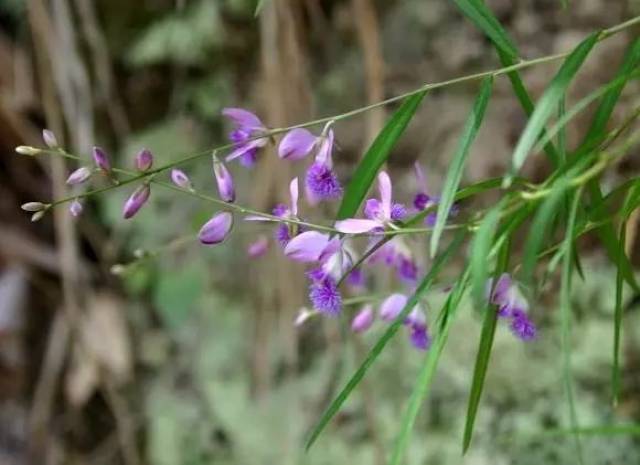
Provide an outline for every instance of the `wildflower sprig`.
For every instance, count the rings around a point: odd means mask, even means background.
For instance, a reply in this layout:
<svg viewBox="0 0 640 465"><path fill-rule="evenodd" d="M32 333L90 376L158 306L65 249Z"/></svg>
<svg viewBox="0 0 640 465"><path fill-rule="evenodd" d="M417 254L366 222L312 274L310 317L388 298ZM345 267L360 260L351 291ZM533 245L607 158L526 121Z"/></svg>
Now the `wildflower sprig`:
<svg viewBox="0 0 640 465"><path fill-rule="evenodd" d="M565 388L571 409L572 427L578 432L570 373L569 334L571 319L569 293L572 273L576 268L575 239L595 230L617 268L615 337L618 342L622 313L619 309L623 282L639 291L623 246L625 236L616 234L615 219L619 215L624 223L640 202L638 178L622 184L605 197L598 182L603 173L640 141L636 134L614 146L640 115L638 107L611 133L605 129L624 86L636 74L640 59L640 39L634 40L615 78L565 112L564 97L571 82L598 42L640 23L640 16L588 36L574 50L529 60L520 59L517 47L485 4L472 0L453 0L463 14L485 33L496 49L504 67L420 86L413 90L361 108L283 128L269 128L255 113L235 107L221 111L232 123L231 142L154 168L152 153L142 150L135 158L135 171L113 167L102 149L93 149L93 168L81 165L67 180L72 187L84 184L98 173L106 175L111 184L47 203L30 202L22 206L39 220L50 208L69 203L75 217L82 211L81 199L130 185L137 185L122 209L124 218L132 218L150 198L152 185L167 188L210 203L219 208L196 235L202 244L215 247L230 235L236 216L275 225L274 235L285 256L308 267L310 309L304 307L294 324L299 325L316 316L340 317L344 306L355 306L350 326L354 334L368 331L381 321L385 330L371 351L313 428L306 445L311 446L394 335L403 327L410 345L427 353L401 425L390 463L400 464L422 401L427 394L455 316L467 291L472 288L474 305L484 318L469 400L462 450L470 444L495 332L505 325L517 339L534 343L546 328L538 328L534 304L538 289L534 277L539 260L553 254L551 269L561 262L561 313ZM429 90L482 79L483 83L462 132L440 196L429 191L421 166L416 164L417 188L411 205L393 197L391 176L382 168ZM529 120L515 148L506 175L461 188L465 165L489 104L495 77L507 75ZM304 178L288 180L289 202L276 205L270 214L237 204L232 171L225 163L237 162L250 169L269 144L276 144L281 163L298 162L311 156ZM362 159L347 186L333 170L334 128L343 120L393 102L402 102ZM557 60L565 60L535 106L517 71ZM447 292L444 306L434 318L422 305L441 278L441 271L457 257L465 263ZM219 197L210 196L195 187L179 166L213 154L212 172ZM588 134L575 151L567 151L564 128L581 111L595 101L600 101ZM533 184L520 177L519 171L530 154L543 149L551 162L552 172L541 184ZM370 289L367 271L376 265L391 268L398 278L389 294ZM19 147L15 151L25 155L56 154L84 163L84 158L64 151L49 130L42 135L47 148ZM307 206L340 201L335 218L321 224L307 219L308 210L297 205L303 195ZM501 201L472 213L464 210L464 200L500 188ZM421 263L411 240L419 235L430 235L430 263ZM521 263L512 258L514 234L530 223L528 236L524 239ZM256 259L264 255L270 241L261 235L249 246L249 257ZM135 263L157 256L162 251L140 252L136 260L117 269L122 272ZM623 206L613 213L616 195L627 195ZM376 181L379 195L367 199L367 193ZM614 357L614 387L618 363L617 342ZM546 130L559 108L561 115L550 130ZM159 175L171 169L170 182L163 181ZM357 238L369 239L364 250ZM305 129L325 125L319 133ZM463 244L471 237L469 254ZM562 225L567 229L558 243ZM561 206L571 205L568 215Z"/></svg>

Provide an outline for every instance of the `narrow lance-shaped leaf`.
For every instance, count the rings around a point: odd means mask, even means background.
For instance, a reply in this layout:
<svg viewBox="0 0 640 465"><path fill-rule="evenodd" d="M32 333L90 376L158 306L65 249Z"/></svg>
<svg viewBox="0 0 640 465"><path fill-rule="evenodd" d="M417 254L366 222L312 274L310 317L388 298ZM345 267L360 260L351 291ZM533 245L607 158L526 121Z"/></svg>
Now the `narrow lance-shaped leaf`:
<svg viewBox="0 0 640 465"><path fill-rule="evenodd" d="M572 266L574 262L572 257L574 232L576 227L576 219L582 191L580 187L574 194L571 205L568 220L567 229L563 246L564 252L561 282L560 298L561 304L561 342L563 354L563 375L566 394L570 412L571 428L577 431L579 427L578 423L574 397L571 370L571 345L570 336L571 314L571 286ZM584 462L579 434L574 434L577 455L579 463L583 464Z"/></svg>
<svg viewBox="0 0 640 465"><path fill-rule="evenodd" d="M446 222L462 177L464 166L469 153L470 148L477 134L485 113L486 108L491 95L493 79L489 77L483 80L480 90L474 104L472 111L467 119L455 153L445 180L442 193L437 212L436 221L431 238L430 249L431 256L434 256L437 250L438 243Z"/></svg>
<svg viewBox="0 0 640 465"><path fill-rule="evenodd" d="M518 58L518 52L512 40L488 7L478 0L453 0L456 5L465 15L472 22L487 35L500 51L508 57L514 59Z"/></svg>
<svg viewBox="0 0 640 465"><path fill-rule="evenodd" d="M389 341L396 333L410 312L420 299L430 288L443 267L459 248L465 235L465 230L459 232L446 250L435 259L430 270L423 279L412 296L408 299L407 303L396 319L385 331L367 355L363 362L351 377L345 386L325 411L310 433L305 445L306 451L310 448L331 419L339 410L342 405L362 379Z"/></svg>
<svg viewBox="0 0 640 465"><path fill-rule="evenodd" d="M542 203L537 212L534 218L524 247L521 277L525 285L530 285L535 267L538 259L538 253L548 233L551 224L554 217L558 212L563 203L563 196L567 188L567 182L565 178L562 178L553 185L553 190Z"/></svg>
<svg viewBox="0 0 640 465"><path fill-rule="evenodd" d="M490 258L490 252L503 205L506 201L502 201L487 213L485 217L482 221L475 235L471 245L470 262L471 281L472 285L474 304L477 309L484 309L486 302L486 284L489 274L488 270Z"/></svg>
<svg viewBox="0 0 640 465"><path fill-rule="evenodd" d="M513 176L523 165L531 149L540 135L545 125L565 93L567 88L589 53L598 40L598 33L593 33L573 50L565 60L538 102L532 115L516 146L512 159L512 166L510 174L505 179L504 186L510 186Z"/></svg>
<svg viewBox="0 0 640 465"><path fill-rule="evenodd" d="M454 2L465 16L472 22L491 40L494 45L501 63L505 67L509 67L517 63L519 59L519 53L508 33L502 26L497 18L493 15L492 11L479 0L454 0ZM520 77L518 71L514 70L507 74L513 89L526 115L530 116L534 110L534 105L531 98ZM559 155L552 142L547 142L544 147L545 152L554 166L558 165Z"/></svg>
<svg viewBox="0 0 640 465"><path fill-rule="evenodd" d="M475 421L484 385L497 323L497 314L496 307L486 295L487 281L488 274L485 269L475 276L474 288L482 287L482 292L480 304L476 303L477 308L484 308L484 316L482 330L474 370L467 411L463 440L463 454L467 451L471 441ZM489 257L497 218L496 212L499 214L500 210L496 208L488 215L478 231L472 253L472 261L487 261L486 257ZM507 268L510 250L510 241L508 238L502 247L499 259L495 269L494 276L490 290L489 297L493 294L494 289L499 277ZM476 260L476 254L484 253ZM496 218L488 218L495 214ZM475 289L476 294L481 289Z"/></svg>
<svg viewBox="0 0 640 465"><path fill-rule="evenodd" d="M469 274L467 268L452 290L441 312L439 329L429 350L419 374L407 407L403 416L400 429L389 465L400 465L410 438L413 427L421 405L426 396L437 367L442 351L446 343L450 327L466 288Z"/></svg>
<svg viewBox="0 0 640 465"><path fill-rule="evenodd" d="M357 167L350 182L347 186L336 218L340 220L354 216L361 204L374 180L379 169L387 160L392 150L416 112L427 91L424 91L406 98L401 106L394 114L376 138Z"/></svg>

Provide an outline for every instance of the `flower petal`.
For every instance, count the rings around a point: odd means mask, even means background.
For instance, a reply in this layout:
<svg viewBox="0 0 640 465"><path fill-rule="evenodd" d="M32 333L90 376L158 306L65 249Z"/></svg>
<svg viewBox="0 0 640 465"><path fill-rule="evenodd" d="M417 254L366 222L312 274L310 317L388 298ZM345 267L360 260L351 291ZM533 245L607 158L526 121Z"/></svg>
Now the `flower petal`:
<svg viewBox="0 0 640 465"><path fill-rule="evenodd" d="M263 129L264 125L258 117L253 113L249 111L239 108L225 108L221 111L223 115L229 118L238 126L253 129Z"/></svg>
<svg viewBox="0 0 640 465"><path fill-rule="evenodd" d="M375 314L371 305L365 305L356 315L353 319L351 323L351 327L352 331L358 333L363 332L370 328L375 318Z"/></svg>
<svg viewBox="0 0 640 465"><path fill-rule="evenodd" d="M378 184L380 196L382 211L385 219L391 219L392 197L392 184L389 175L385 171L381 171L378 176Z"/></svg>
<svg viewBox="0 0 640 465"><path fill-rule="evenodd" d="M335 227L338 231L347 234L356 234L369 232L377 228L381 227L381 223L377 221L365 219L359 219L354 218L335 222Z"/></svg>
<svg viewBox="0 0 640 465"><path fill-rule="evenodd" d="M298 235L289 241L284 251L285 255L292 260L303 262L314 262L318 260L323 251L327 246L330 240L328 234L324 234L316 231L308 231Z"/></svg>
<svg viewBox="0 0 640 465"><path fill-rule="evenodd" d="M334 133L332 129L330 129L325 137L323 137L317 152L315 160L318 163L324 164L330 168L332 168L332 153L334 142Z"/></svg>
<svg viewBox="0 0 640 465"><path fill-rule="evenodd" d="M230 212L224 211L216 214L208 221L203 225L199 232L198 237L201 243L207 245L214 245L223 242L227 237L230 232L233 225L233 216Z"/></svg>
<svg viewBox="0 0 640 465"><path fill-rule="evenodd" d="M242 156L251 151L257 148L261 147L265 145L265 139L261 138L262 139L256 139L242 144L235 149L230 153L226 156L226 161L230 161Z"/></svg>
<svg viewBox="0 0 640 465"><path fill-rule="evenodd" d="M299 195L298 178L296 177L291 181L290 186L290 190L291 212L292 216L296 217L298 213L298 203Z"/></svg>
<svg viewBox="0 0 640 465"><path fill-rule="evenodd" d="M399 293L395 293L386 298L382 303L379 310L380 317L384 321L390 322L396 319L403 309L407 302L408 298L404 295Z"/></svg>
<svg viewBox="0 0 640 465"><path fill-rule="evenodd" d="M288 132L281 141L278 148L278 155L281 159L294 160L298 160L307 156L312 150L318 138L309 131L302 128L297 128Z"/></svg>

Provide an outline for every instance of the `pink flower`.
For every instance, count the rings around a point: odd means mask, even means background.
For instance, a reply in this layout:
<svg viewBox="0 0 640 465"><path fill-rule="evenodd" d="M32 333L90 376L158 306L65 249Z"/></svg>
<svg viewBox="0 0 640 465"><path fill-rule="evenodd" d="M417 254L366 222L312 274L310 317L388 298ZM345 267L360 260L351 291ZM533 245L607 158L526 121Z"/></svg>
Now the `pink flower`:
<svg viewBox="0 0 640 465"><path fill-rule="evenodd" d="M135 158L135 166L138 171L144 172L150 169L153 163L153 155L148 149L144 148L138 152Z"/></svg>
<svg viewBox="0 0 640 465"><path fill-rule="evenodd" d="M228 236L231 230L233 223L233 215L229 212L224 211L216 214L208 221L203 225L199 232L198 237L201 243L207 245L215 245L223 242Z"/></svg>
<svg viewBox="0 0 640 465"><path fill-rule="evenodd" d="M250 167L254 165L256 161L257 151L268 143L268 137L258 137L268 131L268 130L257 116L253 113L243 109L237 108L225 108L222 112L223 115L231 119L235 127L229 136L231 140L235 145L235 149L226 157L226 162L239 158L241 163L245 166Z"/></svg>
<svg viewBox="0 0 640 465"><path fill-rule="evenodd" d="M378 176L378 184L380 200L373 198L366 200L364 212L367 219L353 218L335 222L335 228L342 233L351 234L365 233L375 231L382 231L388 226L401 219L405 216L406 212L403 206L392 202L392 184L388 175L385 171L381 171Z"/></svg>
<svg viewBox="0 0 640 465"><path fill-rule="evenodd" d="M130 196L125 203L123 209L123 217L126 219L133 217L142 207L147 201L150 195L150 186L145 183L136 189Z"/></svg>
<svg viewBox="0 0 640 465"><path fill-rule="evenodd" d="M356 314L351 323L351 328L353 332L359 333L364 332L371 327L375 319L375 315L373 309L371 305L366 305Z"/></svg>

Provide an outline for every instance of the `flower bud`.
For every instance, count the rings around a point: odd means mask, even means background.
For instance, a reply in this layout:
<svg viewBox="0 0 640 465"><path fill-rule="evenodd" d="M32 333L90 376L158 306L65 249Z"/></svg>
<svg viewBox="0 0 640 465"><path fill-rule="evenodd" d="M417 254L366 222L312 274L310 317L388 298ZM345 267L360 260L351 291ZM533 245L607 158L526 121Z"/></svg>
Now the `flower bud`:
<svg viewBox="0 0 640 465"><path fill-rule="evenodd" d="M83 206L79 199L76 199L70 204L69 211L73 217L78 217L82 214L83 210Z"/></svg>
<svg viewBox="0 0 640 465"><path fill-rule="evenodd" d="M137 170L142 172L146 171L150 169L153 163L153 156L151 152L147 148L140 150L136 156L135 161L135 166Z"/></svg>
<svg viewBox="0 0 640 465"><path fill-rule="evenodd" d="M15 150L18 154L32 156L37 155L41 153L41 149L29 146L19 146L15 148Z"/></svg>
<svg viewBox="0 0 640 465"><path fill-rule="evenodd" d="M98 147L93 147L93 153L92 153L94 161L98 168L108 173L111 169L111 165L109 159L107 155L102 148Z"/></svg>
<svg viewBox="0 0 640 465"><path fill-rule="evenodd" d="M385 321L390 322L396 319L403 309L407 302L407 298L404 294L395 293L386 298L382 303L380 307L379 313L382 320Z"/></svg>
<svg viewBox="0 0 640 465"><path fill-rule="evenodd" d="M91 177L92 173L89 167L84 166L77 169L70 174L66 181L67 185L77 185L82 183L86 181Z"/></svg>
<svg viewBox="0 0 640 465"><path fill-rule="evenodd" d="M263 256L267 252L269 244L267 237L261 235L258 239L250 244L247 249L247 255L251 258L257 258Z"/></svg>
<svg viewBox="0 0 640 465"><path fill-rule="evenodd" d="M54 149L58 148L58 142L56 137L54 133L47 129L43 129L42 134L43 140L46 146L52 149Z"/></svg>
<svg viewBox="0 0 640 465"><path fill-rule="evenodd" d="M150 195L150 188L148 184L144 184L137 188L130 196L125 203L123 209L123 217L126 219L133 217L142 207L146 202Z"/></svg>
<svg viewBox="0 0 640 465"><path fill-rule="evenodd" d="M36 211L32 216L31 219L32 222L36 222L40 220L43 217L46 212L46 210Z"/></svg>
<svg viewBox="0 0 640 465"><path fill-rule="evenodd" d="M192 186L189 177L182 171L178 169L172 169L170 176L173 183L178 186L185 189L192 189Z"/></svg>
<svg viewBox="0 0 640 465"><path fill-rule="evenodd" d="M375 316L371 305L365 305L356 315L353 319L351 325L352 331L358 333L363 332L370 328L374 320Z"/></svg>
<svg viewBox="0 0 640 465"><path fill-rule="evenodd" d="M198 237L201 243L207 245L214 245L223 242L227 237L231 230L233 223L233 215L229 212L224 211L216 214L207 222L202 227L199 232Z"/></svg>
<svg viewBox="0 0 640 465"><path fill-rule="evenodd" d="M21 209L25 211L32 212L36 212L44 210L47 206L44 204L40 202L28 202L21 205Z"/></svg>
<svg viewBox="0 0 640 465"><path fill-rule="evenodd" d="M226 202L234 202L235 198L235 192L233 179L230 173L224 164L220 162L214 155L213 168L220 198Z"/></svg>
<svg viewBox="0 0 640 465"><path fill-rule="evenodd" d="M294 325L295 327L299 327L301 326L308 320L317 313L317 312L309 310L308 308L304 307L299 310L299 311L294 321Z"/></svg>

